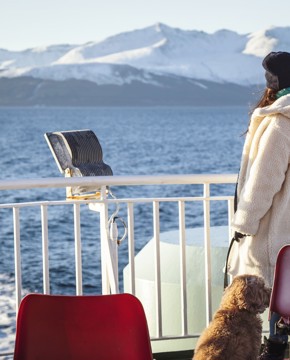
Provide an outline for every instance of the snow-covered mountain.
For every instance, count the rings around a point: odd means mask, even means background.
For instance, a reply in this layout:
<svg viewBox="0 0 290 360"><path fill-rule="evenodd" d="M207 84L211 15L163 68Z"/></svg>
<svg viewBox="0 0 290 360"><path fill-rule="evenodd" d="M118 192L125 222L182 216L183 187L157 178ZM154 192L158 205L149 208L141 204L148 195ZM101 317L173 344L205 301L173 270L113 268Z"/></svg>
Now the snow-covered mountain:
<svg viewBox="0 0 290 360"><path fill-rule="evenodd" d="M264 74L261 64L262 58L271 51L290 51L290 27L274 27L249 34L242 35L228 30L221 30L211 34L200 31L187 31L170 27L159 23L152 26L142 29L119 34L97 42L91 42L81 45L55 45L42 48L34 48L19 52L0 49L0 77L12 78L27 76L39 79L54 80L58 81L73 79L90 81L99 85L110 84L120 85L129 84L133 81L155 85L159 85L156 76L170 76L209 81L217 83L232 83L244 86L264 83Z"/></svg>

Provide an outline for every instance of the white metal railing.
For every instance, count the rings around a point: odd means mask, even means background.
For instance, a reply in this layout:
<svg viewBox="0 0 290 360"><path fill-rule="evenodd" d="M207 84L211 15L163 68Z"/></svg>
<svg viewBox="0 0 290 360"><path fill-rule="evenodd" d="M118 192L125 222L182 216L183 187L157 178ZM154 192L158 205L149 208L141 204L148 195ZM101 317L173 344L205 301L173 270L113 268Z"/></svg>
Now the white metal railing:
<svg viewBox="0 0 290 360"><path fill-rule="evenodd" d="M134 256L135 252L134 219L134 204L151 203L153 208L153 226L155 257L155 278L156 326L156 335L153 340L159 340L164 338L162 327L161 277L160 270L160 219L159 208L161 203L174 202L178 204L178 213L175 218L179 219L180 267L182 330L181 334L173 334L171 338L195 336L198 334L189 334L188 328L186 272L185 203L190 202L198 202L203 203L204 228L205 268L206 314L207 323L211 320L212 314L211 270L211 254L210 225L211 221L210 206L210 201L226 201L228 205L228 222L231 218L233 213L233 195L211 196L210 192L212 184L232 184L236 182L237 174L231 174L221 175L217 174L201 174L197 175L169 175L147 176L113 176L97 177L30 179L0 181L0 192L11 190L27 190L43 188L62 188L80 186L94 186L101 189L100 200L77 200L31 201L19 203L0 204L0 209L13 208L15 277L16 299L17 308L20 303L22 296L21 254L20 249L21 236L20 231L21 208L35 207L41 209L43 284L43 293L50 294L48 217L47 212L50 207L62 205L73 207L74 215L74 225L76 294L81 296L83 292L82 275L82 251L80 205L90 203L90 208L100 213L101 268L102 280L102 294L119 293L118 274L118 246L110 241L108 235L108 210L110 204L127 204L128 248L128 257L130 273L130 288L132 295L136 293ZM108 199L106 189L113 186L174 185L203 185L203 195L187 197L168 197L148 198L148 197Z"/></svg>

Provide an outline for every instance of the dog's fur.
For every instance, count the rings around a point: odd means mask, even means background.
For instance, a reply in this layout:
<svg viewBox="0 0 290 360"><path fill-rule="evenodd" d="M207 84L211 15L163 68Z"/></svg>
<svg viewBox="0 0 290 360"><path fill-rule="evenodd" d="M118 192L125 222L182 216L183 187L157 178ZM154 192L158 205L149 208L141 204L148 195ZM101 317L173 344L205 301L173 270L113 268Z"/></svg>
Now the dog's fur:
<svg viewBox="0 0 290 360"><path fill-rule="evenodd" d="M203 332L198 340L194 353L193 360L256 360L259 354L261 344L262 326L262 321L260 315L266 308L269 304L271 289L267 288L262 278L254 275L242 275L234 278L230 286L227 287L221 301L220 307L215 314L213 320Z"/></svg>

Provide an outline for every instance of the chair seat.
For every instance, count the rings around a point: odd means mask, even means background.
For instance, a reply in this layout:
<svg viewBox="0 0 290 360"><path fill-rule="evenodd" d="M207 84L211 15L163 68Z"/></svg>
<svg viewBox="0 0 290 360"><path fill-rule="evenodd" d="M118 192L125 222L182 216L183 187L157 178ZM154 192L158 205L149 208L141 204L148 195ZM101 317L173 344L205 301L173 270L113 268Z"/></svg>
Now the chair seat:
<svg viewBox="0 0 290 360"><path fill-rule="evenodd" d="M271 312L275 312L279 314L286 319L290 317L290 255L290 245L285 245L279 252L276 263L273 286L269 308Z"/></svg>
<svg viewBox="0 0 290 360"><path fill-rule="evenodd" d="M100 296L70 296L30 294L22 299L20 306L17 321L15 351L14 360L84 360L88 359L109 360L117 359L122 360L136 359L141 360L152 360L152 354L146 318L142 305L137 298L129 294L108 295Z"/></svg>

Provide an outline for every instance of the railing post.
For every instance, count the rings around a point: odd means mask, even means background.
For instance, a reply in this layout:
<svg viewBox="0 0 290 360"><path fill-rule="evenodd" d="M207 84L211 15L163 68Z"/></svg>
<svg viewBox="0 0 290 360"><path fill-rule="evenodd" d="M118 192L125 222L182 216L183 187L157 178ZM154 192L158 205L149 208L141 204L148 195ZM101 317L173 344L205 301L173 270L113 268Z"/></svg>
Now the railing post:
<svg viewBox="0 0 290 360"><path fill-rule="evenodd" d="M20 227L19 212L19 208L15 207L13 209L14 237L14 248L15 270L15 276L16 298L16 313L17 313L21 300L22 296L22 292L21 263L20 239Z"/></svg>
<svg viewBox="0 0 290 360"><path fill-rule="evenodd" d="M232 232L231 224L234 214L234 198L228 200L228 221L229 227L228 225L229 246L233 235L233 230ZM230 283L232 280L232 275L229 275Z"/></svg>
<svg viewBox="0 0 290 360"><path fill-rule="evenodd" d="M47 206L45 205L41 205L41 214L42 234L42 249L43 269L43 290L44 294L50 294L50 288L49 269L49 258L48 253L49 255L48 246L48 225L47 210Z"/></svg>
<svg viewBox="0 0 290 360"><path fill-rule="evenodd" d="M101 201L103 201L99 204L100 218L100 224L101 246L102 275L102 294L119 293L118 274L118 268L117 243L113 243L109 238L108 219L108 206L106 190L106 186L102 186L101 191Z"/></svg>
<svg viewBox="0 0 290 360"><path fill-rule="evenodd" d="M181 317L182 325L182 335L188 335L187 307L187 299L186 266L186 246L185 223L185 204L183 201L179 201L179 235L180 245L179 243L180 249L180 273L181 295L181 309L182 319Z"/></svg>
<svg viewBox="0 0 290 360"><path fill-rule="evenodd" d="M234 214L234 199L230 199L229 201L228 199L228 215L229 231L229 241L232 237L232 235L231 222L233 218Z"/></svg>
<svg viewBox="0 0 290 360"><path fill-rule="evenodd" d="M156 329L157 337L161 337L163 332L162 329L162 317L161 294L161 275L160 252L160 229L159 206L159 202L154 200L153 205L153 220L154 232L155 264L155 279L156 301Z"/></svg>
<svg viewBox="0 0 290 360"><path fill-rule="evenodd" d="M82 260L81 241L80 220L80 204L75 203L74 206L74 225L75 247L75 260L76 282L76 295L82 295L83 291L82 286Z"/></svg>
<svg viewBox="0 0 290 360"><path fill-rule="evenodd" d="M211 280L211 255L210 232L210 205L209 201L210 193L210 185L206 183L204 185L204 202L203 200L204 206L204 239L205 261L205 286L206 308L206 324L208 325L212 318L212 303Z"/></svg>
<svg viewBox="0 0 290 360"><path fill-rule="evenodd" d="M129 255L130 275L130 285L131 289L130 290L133 295L135 295L136 290L135 281L135 261L134 256L135 258L134 233L134 220L133 203L129 203L127 204L128 218L128 239Z"/></svg>

